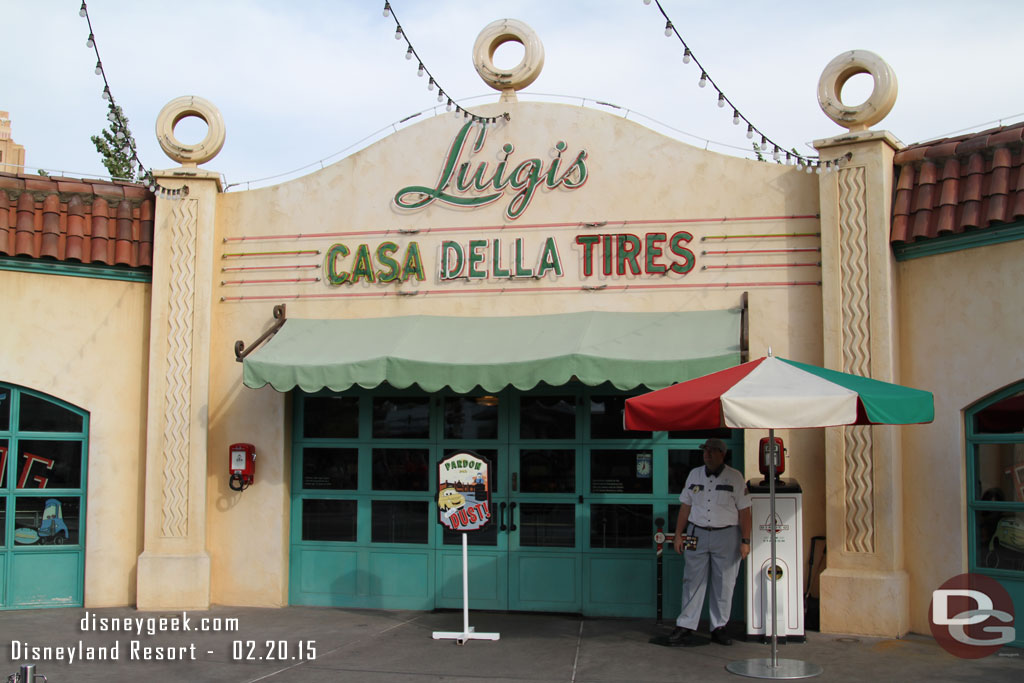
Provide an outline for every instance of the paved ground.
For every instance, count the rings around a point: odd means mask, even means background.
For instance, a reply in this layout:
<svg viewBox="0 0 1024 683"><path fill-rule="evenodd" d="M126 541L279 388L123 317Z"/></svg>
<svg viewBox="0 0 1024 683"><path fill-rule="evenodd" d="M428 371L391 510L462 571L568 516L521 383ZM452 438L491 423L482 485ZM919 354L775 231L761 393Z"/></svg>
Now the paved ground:
<svg viewBox="0 0 1024 683"><path fill-rule="evenodd" d="M770 657L770 646L738 639L732 647L710 644L686 648L661 647L648 641L671 630L650 620L581 618L577 616L472 612L469 623L479 632L499 632L498 641L473 640L461 645L454 640L434 640L433 631L462 631L462 612L418 612L299 607L276 609L214 607L209 611L186 612L190 631L183 631L182 613L149 613L127 608L85 610L80 608L13 611L0 613L0 681L28 662L50 682L129 681L175 681L302 682L339 681L417 683L428 681L479 682L643 682L752 680L729 673L725 668L729 662ZM807 642L780 645L778 658L815 663L824 669L818 680L831 682L1024 681L1024 651L1006 648L981 660L963 660L946 653L931 638L912 636L898 640L808 633ZM206 626L238 625L231 631L201 631ZM109 629L123 626L130 619L134 632ZM88 655L109 657L102 661L77 660ZM78 650L72 663L67 662L69 648Z"/></svg>

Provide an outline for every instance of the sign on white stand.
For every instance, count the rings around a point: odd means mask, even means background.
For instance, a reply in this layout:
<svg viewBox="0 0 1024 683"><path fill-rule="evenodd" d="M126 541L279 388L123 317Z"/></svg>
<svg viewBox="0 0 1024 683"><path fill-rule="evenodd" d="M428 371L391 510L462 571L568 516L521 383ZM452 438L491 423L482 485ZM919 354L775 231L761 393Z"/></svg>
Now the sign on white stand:
<svg viewBox="0 0 1024 683"><path fill-rule="evenodd" d="M460 645L471 639L488 640L498 640L500 635L496 633L479 633L469 625L468 556L468 533L480 531L491 522L490 505L491 500L490 461L471 451L458 451L438 462L438 488L437 501L439 512L439 523L451 530L461 532L462 540L463 626L462 632L435 631L432 639L455 639Z"/></svg>
<svg viewBox="0 0 1024 683"><path fill-rule="evenodd" d="M469 625L468 592L468 534L462 533L462 540L463 597L463 632L451 632L437 631L433 632L433 639L456 639L460 645L471 639L490 640L497 640L501 637L499 633L479 633Z"/></svg>

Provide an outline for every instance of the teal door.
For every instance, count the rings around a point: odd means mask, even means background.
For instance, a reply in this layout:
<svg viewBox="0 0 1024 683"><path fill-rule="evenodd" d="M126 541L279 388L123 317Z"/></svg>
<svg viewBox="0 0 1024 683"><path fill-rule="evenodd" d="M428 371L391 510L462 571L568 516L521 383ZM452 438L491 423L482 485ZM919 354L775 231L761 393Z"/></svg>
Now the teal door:
<svg viewBox="0 0 1024 683"><path fill-rule="evenodd" d="M470 450L490 460L492 472L492 524L468 535L467 578L471 609L568 612L592 615L654 617L657 610L656 586L655 519L664 518L668 530L674 521L679 491L690 467L700 462L699 442L710 435L730 438L729 432L711 434L635 433L622 430L623 394L612 389L575 386L525 392L507 390L495 395L434 395L385 389L297 397L293 450L290 603L404 609L462 608L463 604L462 535L437 523L437 461L457 450ZM682 559L666 558L664 607L667 615L678 611ZM740 442L735 441L736 462L742 462Z"/></svg>
<svg viewBox="0 0 1024 683"><path fill-rule="evenodd" d="M0 609L82 606L83 601L85 506L88 417L84 412L41 394L10 385L0 384Z"/></svg>

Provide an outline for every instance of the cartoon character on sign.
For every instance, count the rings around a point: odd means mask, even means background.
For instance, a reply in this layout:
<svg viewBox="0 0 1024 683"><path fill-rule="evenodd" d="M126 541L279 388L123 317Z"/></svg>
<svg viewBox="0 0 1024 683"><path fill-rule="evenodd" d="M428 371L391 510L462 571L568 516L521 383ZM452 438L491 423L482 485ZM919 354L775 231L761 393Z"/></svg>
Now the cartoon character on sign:
<svg viewBox="0 0 1024 683"><path fill-rule="evenodd" d="M490 463L484 458L470 451L459 451L445 458L438 463L438 487L437 502L439 513L438 521L452 531L469 532L480 530L490 522L490 490L489 481Z"/></svg>

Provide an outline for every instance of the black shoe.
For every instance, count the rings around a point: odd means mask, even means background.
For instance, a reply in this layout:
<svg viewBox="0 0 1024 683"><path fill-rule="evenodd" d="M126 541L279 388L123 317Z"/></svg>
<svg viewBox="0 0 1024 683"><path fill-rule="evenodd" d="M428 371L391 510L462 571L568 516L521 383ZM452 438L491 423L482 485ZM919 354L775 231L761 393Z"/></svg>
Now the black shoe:
<svg viewBox="0 0 1024 683"><path fill-rule="evenodd" d="M724 646L728 646L732 645L732 640L726 631L724 626L711 631L711 641Z"/></svg>
<svg viewBox="0 0 1024 683"><path fill-rule="evenodd" d="M691 639L692 631L686 628L677 626L668 637L668 642L672 645L680 645L688 643Z"/></svg>

